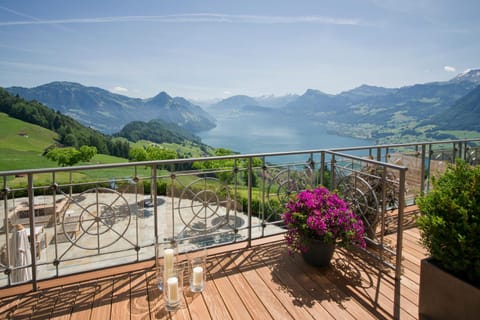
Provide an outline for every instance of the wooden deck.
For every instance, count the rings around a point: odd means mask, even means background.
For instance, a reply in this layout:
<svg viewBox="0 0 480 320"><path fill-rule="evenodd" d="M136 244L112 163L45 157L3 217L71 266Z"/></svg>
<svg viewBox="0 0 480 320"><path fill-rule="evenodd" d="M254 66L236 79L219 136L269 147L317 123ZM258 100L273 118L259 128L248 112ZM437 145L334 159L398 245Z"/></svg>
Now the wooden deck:
<svg viewBox="0 0 480 320"><path fill-rule="evenodd" d="M23 286L0 290L0 319L161 319L367 319L393 319L394 272L364 255L360 256L342 249L337 249L331 266L326 268L314 268L304 263L299 255L290 256L281 235L256 241L249 247L242 243L209 250L207 286L203 293L193 294L185 290L184 307L174 313L165 312L161 295L156 286L152 261L43 282L39 284L40 291L30 292ZM401 319L418 319L419 262L425 255L425 251L419 244L419 234L416 228L404 230L403 272L401 291Z"/></svg>

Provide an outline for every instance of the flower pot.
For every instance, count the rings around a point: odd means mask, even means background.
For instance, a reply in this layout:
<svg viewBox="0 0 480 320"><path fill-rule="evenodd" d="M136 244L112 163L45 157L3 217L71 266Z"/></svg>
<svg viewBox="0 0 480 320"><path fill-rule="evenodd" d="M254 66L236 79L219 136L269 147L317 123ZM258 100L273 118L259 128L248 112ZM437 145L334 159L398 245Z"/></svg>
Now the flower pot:
<svg viewBox="0 0 480 320"><path fill-rule="evenodd" d="M302 255L305 261L309 264L318 267L323 267L328 266L333 256L334 251L335 247L335 244L325 244L322 240L314 239L310 239L307 248L307 252L302 252Z"/></svg>
<svg viewBox="0 0 480 320"><path fill-rule="evenodd" d="M430 258L421 261L419 304L419 319L476 319L480 313L480 289L458 278L435 265Z"/></svg>

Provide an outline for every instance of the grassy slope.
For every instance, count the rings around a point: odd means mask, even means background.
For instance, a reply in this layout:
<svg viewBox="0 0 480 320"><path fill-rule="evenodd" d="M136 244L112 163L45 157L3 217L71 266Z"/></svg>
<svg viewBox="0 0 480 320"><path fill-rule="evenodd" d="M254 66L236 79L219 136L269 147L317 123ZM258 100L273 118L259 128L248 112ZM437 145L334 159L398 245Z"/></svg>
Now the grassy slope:
<svg viewBox="0 0 480 320"><path fill-rule="evenodd" d="M0 113L0 171L8 170L23 169L53 167L57 167L56 163L45 158L42 155L45 149L54 143L58 135L54 132L44 128L10 117L4 113ZM89 164L119 163L128 161L126 159L102 154L97 154ZM21 132L27 134L24 136L20 135Z"/></svg>
<svg viewBox="0 0 480 320"><path fill-rule="evenodd" d="M0 171L44 167L53 167L57 164L41 156L43 152L49 145L54 143L57 134L51 131L38 126L30 124L14 118L10 117L4 113L0 113ZM25 137L20 135L21 132L26 133Z"/></svg>

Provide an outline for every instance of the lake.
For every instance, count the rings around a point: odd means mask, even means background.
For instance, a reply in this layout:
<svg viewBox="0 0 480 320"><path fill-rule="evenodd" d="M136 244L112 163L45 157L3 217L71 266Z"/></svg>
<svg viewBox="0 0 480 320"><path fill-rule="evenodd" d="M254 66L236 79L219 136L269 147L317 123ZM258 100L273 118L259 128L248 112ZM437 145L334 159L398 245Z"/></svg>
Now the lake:
<svg viewBox="0 0 480 320"><path fill-rule="evenodd" d="M241 114L221 115L217 116L217 127L209 131L202 132L197 134L202 140L202 142L216 148L222 147L245 154L257 153L278 152L345 147L366 146L373 145L374 141L341 136L328 133L325 124L317 122L292 120L290 117L278 115L273 116L269 113L243 113Z"/></svg>

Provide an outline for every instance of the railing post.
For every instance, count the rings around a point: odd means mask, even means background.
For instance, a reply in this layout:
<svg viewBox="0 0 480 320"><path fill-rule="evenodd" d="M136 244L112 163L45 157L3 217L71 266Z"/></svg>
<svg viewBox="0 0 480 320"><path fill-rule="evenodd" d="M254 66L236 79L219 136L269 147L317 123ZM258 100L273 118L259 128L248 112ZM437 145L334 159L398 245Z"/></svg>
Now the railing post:
<svg viewBox="0 0 480 320"><path fill-rule="evenodd" d="M72 170L70 170L69 173L69 197L72 198L73 196L73 179Z"/></svg>
<svg viewBox="0 0 480 320"><path fill-rule="evenodd" d="M321 154L320 174L320 185L324 185L325 166L325 151L322 151Z"/></svg>
<svg viewBox="0 0 480 320"><path fill-rule="evenodd" d="M158 218L157 187L157 167L156 165L152 165L152 175L151 184L152 184L150 189L152 198L153 209L154 213L154 229L155 241L155 245L158 244Z"/></svg>
<svg viewBox="0 0 480 320"><path fill-rule="evenodd" d="M248 206L247 210L248 222L248 247L252 246L251 245L252 237L252 157L249 157L248 162Z"/></svg>
<svg viewBox="0 0 480 320"><path fill-rule="evenodd" d="M405 204L405 180L407 167L400 170L399 185L399 197L398 216L396 252L395 275L395 282L394 305L394 319L400 319L401 283L402 267L401 269L402 261L403 237L403 220Z"/></svg>
<svg viewBox="0 0 480 320"><path fill-rule="evenodd" d="M429 144L427 168L427 174L428 178L427 181L426 192L428 193L430 185L431 171L431 159L433 154L432 145L433 144Z"/></svg>
<svg viewBox="0 0 480 320"><path fill-rule="evenodd" d="M453 141L452 157L452 163L455 163L455 161L457 154L457 149L455 141L454 143Z"/></svg>
<svg viewBox="0 0 480 320"><path fill-rule="evenodd" d="M29 172L28 177L28 188L29 210L30 236L30 239L34 239L31 241L31 257L32 257L31 261L32 265L31 264L32 272L32 281L33 291L37 291L38 287L37 285L36 264L36 254L35 223L35 218L34 201L33 174Z"/></svg>
<svg viewBox="0 0 480 320"><path fill-rule="evenodd" d="M8 194L10 190L7 186L7 178L5 175L3 178L3 187L1 191L2 197L3 197L4 215L5 242L6 252L9 253L11 249L10 248L9 237L10 229L9 231L8 206ZM10 255L6 255L8 256L8 265L12 264L11 263L10 259ZM11 277L8 276L8 284L11 285Z"/></svg>
<svg viewBox="0 0 480 320"><path fill-rule="evenodd" d="M266 174L267 168L265 156L263 156L262 159L262 190L261 197L262 197L260 209L261 211L262 231L262 238L265 234L266 223L265 220L265 212L266 208L265 203L265 198L266 178Z"/></svg>
<svg viewBox="0 0 480 320"><path fill-rule="evenodd" d="M423 196L425 192L425 163L426 157L425 159L426 153L426 145L424 144L422 144L421 155L420 174L420 195L422 195Z"/></svg>
<svg viewBox="0 0 480 320"><path fill-rule="evenodd" d="M308 164L311 175L310 184L311 182L312 187L318 184L317 176L315 170L314 154L313 155L313 151L310 155Z"/></svg>
<svg viewBox="0 0 480 320"><path fill-rule="evenodd" d="M56 172L53 172L52 175L53 196L53 203L56 203L56 195L58 188L57 190L58 184L57 186ZM57 238L58 239L57 227L53 227L54 238L55 239L54 245L55 259L58 259L59 255L58 244ZM54 214L54 226L58 226L57 225L59 221L58 220L57 214ZM53 265L55 265L55 270L57 277L59 274L59 264L57 263ZM72 187L71 180L69 189L70 199L73 199L70 197L72 197L71 193Z"/></svg>
<svg viewBox="0 0 480 320"><path fill-rule="evenodd" d="M335 154L332 154L331 165L331 175L330 173L331 179L331 189L335 189L334 180L335 182L335 165L336 163Z"/></svg>

